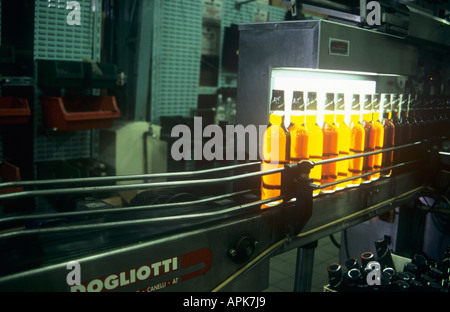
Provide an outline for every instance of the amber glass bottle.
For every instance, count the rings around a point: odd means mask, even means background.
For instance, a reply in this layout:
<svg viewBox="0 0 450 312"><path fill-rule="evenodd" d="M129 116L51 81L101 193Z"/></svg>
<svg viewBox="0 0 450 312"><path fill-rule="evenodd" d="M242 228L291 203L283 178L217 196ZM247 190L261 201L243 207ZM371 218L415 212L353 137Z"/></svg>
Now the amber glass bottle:
<svg viewBox="0 0 450 312"><path fill-rule="evenodd" d="M420 104L420 98L416 95L411 95L410 100L409 110L409 114L408 119L411 126L411 142L415 142L419 141L419 123L417 119L417 108Z"/></svg>
<svg viewBox="0 0 450 312"><path fill-rule="evenodd" d="M372 95L367 94L363 96L363 102L362 106L363 112L363 124L365 132L365 140L364 151L365 153L375 151L375 139L372 122ZM363 167L363 173L369 173L373 171L373 164L374 158L373 154L368 156L364 156ZM371 175L362 178L362 183L371 183Z"/></svg>
<svg viewBox="0 0 450 312"><path fill-rule="evenodd" d="M394 147L395 127L391 120L392 116L392 111L391 94L383 94L381 100L381 104L383 108L383 120L384 134L383 149L391 148ZM392 167L393 163L393 159L394 151L384 152L382 158L382 168ZM390 177L392 173L392 170L386 170L381 173L381 177Z"/></svg>
<svg viewBox="0 0 450 312"><path fill-rule="evenodd" d="M351 131L350 146L350 155L360 154L364 152L365 140L365 131L364 127L361 122L361 115L360 94L354 94L352 98L351 117L350 127ZM357 176L362 174L363 166L363 157L360 157L349 160L349 173L352 177ZM352 180L347 183L347 187L355 187L360 185L362 181L360 177Z"/></svg>
<svg viewBox="0 0 450 312"><path fill-rule="evenodd" d="M318 115L317 106L317 92L308 92L305 104L306 126L308 133L308 142L309 160L313 162L321 161L323 158L323 141L324 139L322 129L317 122L317 113ZM322 165L315 165L310 172L310 177L313 181L313 183L320 186L321 184L322 169ZM320 194L320 190L313 190L313 196L316 196Z"/></svg>
<svg viewBox="0 0 450 312"><path fill-rule="evenodd" d="M401 102L401 121L403 129L402 136L402 144L406 144L411 143L411 125L409 117L409 111L412 99L413 98L411 94L406 94L402 95L403 98Z"/></svg>
<svg viewBox="0 0 450 312"><path fill-rule="evenodd" d="M433 126L432 114L431 112L433 111L431 107L431 96L429 95L423 95L422 97L421 104L418 115L419 118L419 122L421 130L421 140L426 139L430 139L431 137L431 130Z"/></svg>
<svg viewBox="0 0 450 312"><path fill-rule="evenodd" d="M291 107L291 111L290 124L288 128L289 133L291 141L290 159L290 163L296 163L305 160L309 160L308 141L308 131L306 127L305 105L304 98L304 93L301 91L294 91L293 95L293 99Z"/></svg>
<svg viewBox="0 0 450 312"><path fill-rule="evenodd" d="M416 127L415 141L420 141L424 139L425 138L425 134L426 112L426 96L422 95L418 95L416 101L415 110L414 108L415 113L414 114L416 123Z"/></svg>
<svg viewBox="0 0 450 312"><path fill-rule="evenodd" d="M346 107L347 99L343 93L337 93L336 98L335 108L336 124L338 129L339 147L339 157L344 157L349 155L350 151L351 130L347 124L345 119L346 115ZM337 167L338 171L337 178L339 180L345 179L349 177L349 164L350 160L342 160L337 163ZM347 188L347 181L337 185L335 190L341 190Z"/></svg>
<svg viewBox="0 0 450 312"><path fill-rule="evenodd" d="M273 90L272 98L270 108L269 123L267 128L264 133L262 145L262 154L263 156L261 169L264 171L282 167L289 162L290 142L290 136L284 125L285 111L284 94L284 90ZM281 195L281 173L276 173L274 174L266 175L262 176L261 187L261 198L262 200L276 197ZM276 203L276 202L264 205L260 208L266 208Z"/></svg>
<svg viewBox="0 0 450 312"><path fill-rule="evenodd" d="M391 102L392 104L392 117L391 121L393 124L395 128L394 141L395 146L399 146L402 145L401 139L402 137L402 126L400 116L400 98L399 94L392 94ZM399 163L399 150L395 150L394 152L393 159L393 164L395 165ZM393 170L393 174L398 172L397 170Z"/></svg>
<svg viewBox="0 0 450 312"><path fill-rule="evenodd" d="M372 132L371 137L373 136L374 142L375 148L374 146L375 151L381 151L383 147L384 135L384 128L380 120L380 102L381 98L379 94L373 94L372 99L372 126L371 130ZM373 155L373 171L380 170L382 165L382 153ZM380 178L380 172L375 173L371 176L371 180L374 181Z"/></svg>
<svg viewBox="0 0 450 312"><path fill-rule="evenodd" d="M406 144L411 143L412 133L412 127L409 116L410 107L413 101L413 95L409 94L405 95L403 95L404 97L401 104L401 121L403 128L402 138L403 144Z"/></svg>
<svg viewBox="0 0 450 312"><path fill-rule="evenodd" d="M408 119L411 129L411 134L410 141L411 143L415 142L420 141L420 125L417 114L417 109L421 104L421 100L418 95L414 94L415 95L411 95L409 105L409 114ZM416 156L420 155L422 147L419 145L417 146L411 147L409 151L411 152L407 155L411 156L409 160L412 160ZM420 164L416 164L414 165L410 165L410 168L420 166ZM439 114L445 118L445 114L443 112ZM444 125L441 129L447 129Z"/></svg>
<svg viewBox="0 0 450 312"><path fill-rule="evenodd" d="M439 134L442 138L443 135L447 136L450 134L449 129L449 115L448 111L450 104L450 100L448 96L444 95L442 95L441 97L440 95L439 106L439 114L440 118L439 123Z"/></svg>
<svg viewBox="0 0 450 312"><path fill-rule="evenodd" d="M339 156L339 136L338 131L335 120L335 93L327 93L325 97L324 104L324 123L322 128L323 132L323 160L335 158ZM336 181L338 172L337 169L337 162L334 162L323 165L322 172L322 184L331 183ZM321 190L322 193L332 193L336 191L336 185L331 186Z"/></svg>
<svg viewBox="0 0 450 312"><path fill-rule="evenodd" d="M409 111L412 99L412 94L404 94L402 96L400 117L401 121L402 133L401 140L401 144L408 144L412 142L412 126L410 122L409 115ZM414 159L413 149L410 147L399 151L399 161L403 163ZM409 170L410 166L405 166L398 168L399 172L405 172Z"/></svg>

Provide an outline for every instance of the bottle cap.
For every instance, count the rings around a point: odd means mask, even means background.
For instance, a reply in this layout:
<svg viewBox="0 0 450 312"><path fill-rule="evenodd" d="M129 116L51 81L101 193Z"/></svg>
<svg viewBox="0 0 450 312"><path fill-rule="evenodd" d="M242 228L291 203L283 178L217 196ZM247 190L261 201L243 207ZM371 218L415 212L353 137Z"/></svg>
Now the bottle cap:
<svg viewBox="0 0 450 312"><path fill-rule="evenodd" d="M324 110L327 112L334 112L335 108L335 97L334 93L327 93L326 96L324 106Z"/></svg>
<svg viewBox="0 0 450 312"><path fill-rule="evenodd" d="M272 98L270 107L270 111L274 112L276 111L280 111L284 112L285 107L284 96L284 90L273 90L272 93Z"/></svg>
<svg viewBox="0 0 450 312"><path fill-rule="evenodd" d="M352 106L351 106L353 111L360 111L360 95L358 94L353 94L352 99Z"/></svg>
<svg viewBox="0 0 450 312"><path fill-rule="evenodd" d="M340 264L336 263L331 263L327 268L330 287L335 288L339 287L342 281L342 269Z"/></svg>
<svg viewBox="0 0 450 312"><path fill-rule="evenodd" d="M409 262L405 264L404 267L403 271L406 272L417 273L418 269L417 265L411 262Z"/></svg>
<svg viewBox="0 0 450 312"><path fill-rule="evenodd" d="M361 276L361 271L359 269L355 268L352 269L347 272L348 277L352 280L354 281L358 280Z"/></svg>
<svg viewBox="0 0 450 312"><path fill-rule="evenodd" d="M410 279L409 275L403 272L398 272L396 275L396 277L398 280L409 281Z"/></svg>
<svg viewBox="0 0 450 312"><path fill-rule="evenodd" d="M394 282L394 284L399 291L405 291L409 290L410 286L408 282L402 280L398 280Z"/></svg>
<svg viewBox="0 0 450 312"><path fill-rule="evenodd" d="M410 272L404 272L404 274L407 274L409 278L409 280L415 280L416 277L415 274L414 274Z"/></svg>
<svg viewBox="0 0 450 312"><path fill-rule="evenodd" d="M354 268L358 268L359 266L359 265L356 259L354 258L351 258L347 259L345 263L345 267L346 267L348 271Z"/></svg>
<svg viewBox="0 0 450 312"><path fill-rule="evenodd" d="M361 257L362 266L365 268L369 262L374 260L375 258L374 254L371 252L363 252L360 257Z"/></svg>
<svg viewBox="0 0 450 312"><path fill-rule="evenodd" d="M345 97L343 93L338 93L337 92L335 102L337 112L338 111L345 112Z"/></svg>
<svg viewBox="0 0 450 312"><path fill-rule="evenodd" d="M423 283L419 282L421 281L414 280L410 280L409 283L410 284L412 289L418 290L423 288Z"/></svg>
<svg viewBox="0 0 450 312"><path fill-rule="evenodd" d="M422 272L426 272L429 266L427 259L423 255L419 254L415 254L413 258L413 263L417 265L418 270Z"/></svg>
<svg viewBox="0 0 450 312"><path fill-rule="evenodd" d="M435 281L434 280L433 278L426 274L421 274L420 277L421 280L426 283L431 282Z"/></svg>
<svg viewBox="0 0 450 312"><path fill-rule="evenodd" d="M433 292L440 292L442 288L443 287L439 284L435 282L428 282L427 285L429 290L431 290Z"/></svg>
<svg viewBox="0 0 450 312"><path fill-rule="evenodd" d="M292 111L301 112L303 112L305 109L304 95L303 91L294 91L293 94L292 107Z"/></svg>
<svg viewBox="0 0 450 312"><path fill-rule="evenodd" d="M317 110L317 93L315 92L308 92L305 105L306 110Z"/></svg>
<svg viewBox="0 0 450 312"><path fill-rule="evenodd" d="M396 276L395 275L395 270L393 269L394 268L388 267L384 269L383 268L383 272L390 275L392 277Z"/></svg>

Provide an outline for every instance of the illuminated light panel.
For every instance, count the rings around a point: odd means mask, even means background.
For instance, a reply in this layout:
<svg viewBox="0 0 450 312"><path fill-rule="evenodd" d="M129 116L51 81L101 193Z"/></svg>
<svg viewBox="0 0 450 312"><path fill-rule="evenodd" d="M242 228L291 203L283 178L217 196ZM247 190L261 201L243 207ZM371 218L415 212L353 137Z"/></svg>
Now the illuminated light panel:
<svg viewBox="0 0 450 312"><path fill-rule="evenodd" d="M322 125L323 121L323 103L326 92L337 93L344 93L346 102L351 100L352 94L371 94L376 93L376 73L340 71L291 68L273 68L271 75L271 90L275 89L280 90L285 90L286 127L290 120L290 113L293 91L299 91L308 92L317 92L318 107L317 116L318 125ZM347 104L345 121L350 122L350 106ZM389 75L393 77L398 75Z"/></svg>

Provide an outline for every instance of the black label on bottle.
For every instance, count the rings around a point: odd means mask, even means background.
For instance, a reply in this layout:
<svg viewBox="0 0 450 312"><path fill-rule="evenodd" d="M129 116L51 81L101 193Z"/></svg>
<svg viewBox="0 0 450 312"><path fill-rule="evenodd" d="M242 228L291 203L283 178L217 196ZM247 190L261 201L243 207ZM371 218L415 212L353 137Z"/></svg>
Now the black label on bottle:
<svg viewBox="0 0 450 312"><path fill-rule="evenodd" d="M384 112L391 112L392 110L391 96L386 94L387 95L383 95L382 100L382 104Z"/></svg>
<svg viewBox="0 0 450 312"><path fill-rule="evenodd" d="M270 110L273 111L284 111L284 104L285 106L284 97L284 90L273 90L271 103Z"/></svg>
<svg viewBox="0 0 450 312"><path fill-rule="evenodd" d="M419 100L418 100L417 96L412 96L409 103L409 108L411 111L416 110L416 109L419 105L417 104L419 104Z"/></svg>
<svg viewBox="0 0 450 312"><path fill-rule="evenodd" d="M394 112L398 112L399 110L399 96L394 94L393 96L392 94L391 107L393 111Z"/></svg>
<svg viewBox="0 0 450 312"><path fill-rule="evenodd" d="M379 111L380 105L380 96L378 94L374 94L372 97L373 108L375 111Z"/></svg>
<svg viewBox="0 0 450 312"><path fill-rule="evenodd" d="M293 95L292 106L292 111L303 112L305 109L304 93L301 91L294 91Z"/></svg>
<svg viewBox="0 0 450 312"><path fill-rule="evenodd" d="M354 94L352 98L352 110L355 111L360 111L360 95L356 94Z"/></svg>
<svg viewBox="0 0 450 312"><path fill-rule="evenodd" d="M326 96L325 101L324 110L328 112L334 112L335 106L334 93L327 93Z"/></svg>
<svg viewBox="0 0 450 312"><path fill-rule="evenodd" d="M408 109L409 104L409 100L407 95L401 95L400 100L400 105L401 111L406 112Z"/></svg>
<svg viewBox="0 0 450 312"><path fill-rule="evenodd" d="M338 93L336 96L336 101L335 106L336 104L336 110L341 111L345 111L345 105L344 94L342 93Z"/></svg>
<svg viewBox="0 0 450 312"><path fill-rule="evenodd" d="M315 92L308 92L308 94L306 102L306 110L317 110L317 93Z"/></svg>
<svg viewBox="0 0 450 312"><path fill-rule="evenodd" d="M370 95L365 95L364 98L364 102L363 106L365 111L371 111L372 109L372 104L373 106L372 100L372 96Z"/></svg>

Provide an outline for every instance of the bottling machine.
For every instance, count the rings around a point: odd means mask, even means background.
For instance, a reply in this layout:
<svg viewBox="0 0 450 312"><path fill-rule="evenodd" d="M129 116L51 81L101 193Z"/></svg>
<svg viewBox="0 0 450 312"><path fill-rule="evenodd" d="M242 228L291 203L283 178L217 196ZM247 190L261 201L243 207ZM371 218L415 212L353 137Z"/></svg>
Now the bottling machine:
<svg viewBox="0 0 450 312"><path fill-rule="evenodd" d="M312 264L315 242L319 239L380 215L422 195L426 188L446 179L448 155L441 147L449 131L448 123L429 137L365 155L371 155L396 150L414 151L414 158L386 169L408 168L393 175L356 188L347 189L326 195L312 196L315 185L310 182L309 173L313 167L333 162L337 159L315 162L305 161L262 172L259 160L248 160L217 168L191 172L75 179L5 182L0 185L1 189L22 188L18 191L0 195L0 201L17 201L31 197L82 194L93 198L78 201L74 210L6 216L1 219L0 248L0 291L261 291L268 287L270 257L298 247L296 275L294 291L309 291L311 284ZM239 67L236 125L267 125L271 92L275 88L286 90L286 94L299 87L309 90L340 92L344 87L355 93L417 93L423 96L423 109L429 109L425 102L437 96L448 96L448 38L448 23L427 19L431 25L441 25L430 40L447 38L443 41L429 42L413 33L401 38L361 27L323 20L240 24ZM101 194L141 189L139 195L154 199L144 205L139 201L123 207L113 207L101 200ZM281 172L281 194L275 198L260 200L259 191L261 176ZM206 186L216 185L219 193L208 196L199 191ZM279 199L279 204L262 210L260 205ZM440 104L439 109L448 108L448 103Z"/></svg>

